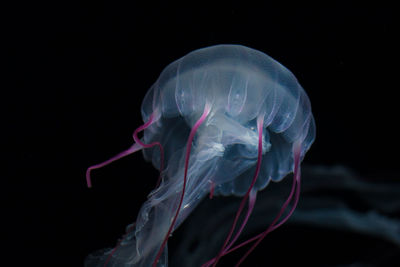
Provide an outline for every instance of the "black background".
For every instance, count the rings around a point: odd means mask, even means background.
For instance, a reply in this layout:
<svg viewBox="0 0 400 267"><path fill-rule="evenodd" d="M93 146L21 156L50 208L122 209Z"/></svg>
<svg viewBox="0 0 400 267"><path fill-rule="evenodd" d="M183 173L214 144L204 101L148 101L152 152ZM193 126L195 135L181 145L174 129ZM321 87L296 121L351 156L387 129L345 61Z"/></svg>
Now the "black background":
<svg viewBox="0 0 400 267"><path fill-rule="evenodd" d="M398 164L398 131L395 127L398 122L398 62L395 58L398 47L394 42L399 30L394 26L396 13L395 7L381 2L377 5L344 1L327 4L298 4L268 1L262 4L243 1L232 1L224 5L203 2L135 4L130 1L95 1L69 2L50 3L22 2L3 8L3 41L6 45L6 69L3 73L6 83L2 88L2 146L3 155L2 188L4 233L2 239L7 249L3 259L15 263L8 266L81 266L85 255L97 249L113 245L127 224L134 221L139 208L154 185L158 174L149 163L145 163L140 152L93 173L93 189L86 189L84 174L87 167L104 160L131 145L133 130L141 124L140 105L146 92L166 65L193 50L210 45L225 43L241 44L263 51L290 69L296 76L310 97L317 127L317 139L304 161L309 164L345 164L366 177L396 176Z"/></svg>

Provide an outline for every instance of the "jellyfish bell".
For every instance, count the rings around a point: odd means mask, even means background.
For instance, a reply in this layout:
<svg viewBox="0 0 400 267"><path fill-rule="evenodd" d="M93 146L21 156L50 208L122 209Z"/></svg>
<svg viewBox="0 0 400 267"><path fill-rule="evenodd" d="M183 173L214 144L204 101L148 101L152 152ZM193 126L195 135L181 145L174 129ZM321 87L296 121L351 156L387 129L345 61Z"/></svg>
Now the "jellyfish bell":
<svg viewBox="0 0 400 267"><path fill-rule="evenodd" d="M242 261L269 232L277 228L289 218L298 201L300 188L300 163L315 138L315 126L308 97L292 73L279 63L262 52L241 45L218 45L194 51L167 66L145 96L141 109L144 125L134 131L135 145L103 163L90 167L87 172L87 185L91 186L90 171L139 150L143 150L144 157L160 170L160 178L156 188L152 191L140 211L135 224L117 246L96 256L88 256L86 266L167 266L167 239L206 195L234 195L243 197L230 231L221 249L214 258L203 262L203 266L215 266L221 257L244 245L253 244L238 264ZM249 217L254 206L257 192L265 188L270 181L279 181L294 171L294 181L289 197L276 218L263 233L239 245L234 245ZM234 233L239 217L248 201L248 209L238 231ZM286 216L281 217L292 199L294 203ZM143 139L138 138L139 131L143 131Z"/></svg>

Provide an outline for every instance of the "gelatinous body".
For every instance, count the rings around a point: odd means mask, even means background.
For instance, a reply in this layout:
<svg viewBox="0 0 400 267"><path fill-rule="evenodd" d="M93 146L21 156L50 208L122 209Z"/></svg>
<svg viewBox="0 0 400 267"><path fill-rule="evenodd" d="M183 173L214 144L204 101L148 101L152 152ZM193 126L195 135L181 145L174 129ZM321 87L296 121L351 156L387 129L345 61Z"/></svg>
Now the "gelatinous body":
<svg viewBox="0 0 400 267"><path fill-rule="evenodd" d="M194 51L167 66L145 96L142 106L142 116L146 124L134 132L135 144L128 150L110 160L106 164L114 160L143 148L144 157L160 170L161 179L157 188L151 192L147 201L143 205L134 225L116 248L97 256L88 256L87 266L101 266L105 263L109 266L167 266L166 241L173 230L177 228L196 206L209 193L213 195L235 195L244 197L233 225L232 230L221 250L213 260L205 259L204 266L216 265L219 259L230 251L249 217L256 198L256 192L266 187L270 181L279 181L291 172L295 173L292 191L281 212L267 230L249 242L260 242L265 235L283 223L293 211L298 199L300 184L300 174L299 163L313 142L315 135L315 126L308 97L292 73L279 63L264 53L240 45L218 45ZM249 200L249 206L246 218L237 234L232 238L234 228L247 200ZM295 200L291 213L278 223L283 211L288 205L293 196ZM88 185L90 181L89 171L105 164L100 164L88 169ZM143 140L137 138L138 131L144 131Z"/></svg>

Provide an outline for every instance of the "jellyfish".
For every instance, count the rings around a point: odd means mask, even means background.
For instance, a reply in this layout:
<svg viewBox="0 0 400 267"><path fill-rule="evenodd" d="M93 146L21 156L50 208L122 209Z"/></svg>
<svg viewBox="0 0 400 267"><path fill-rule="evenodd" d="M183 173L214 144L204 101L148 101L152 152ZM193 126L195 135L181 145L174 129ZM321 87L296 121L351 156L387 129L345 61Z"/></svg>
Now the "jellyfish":
<svg viewBox="0 0 400 267"><path fill-rule="evenodd" d="M144 123L133 132L134 144L128 149L102 163L89 167L86 173L88 187L92 186L91 171L102 167L120 158L141 150L146 160L159 170L157 185L141 208L135 222L127 226L126 233L113 249L108 249L89 255L85 262L86 266L168 266L167 240L205 197L234 195L242 198L226 239L213 259L205 259L198 266L216 266L222 257L243 246L250 246L237 265L238 267L263 239L269 233L287 221L296 208L300 193L300 164L315 138L315 124L309 99L293 74L282 65L264 53L241 45L216 45L193 51L167 66L145 96L140 109ZM270 181L278 182L293 172L293 182L289 195L275 218L263 232L237 245L238 239L246 224L255 205L257 193L268 185ZM142 138L137 137L140 132L144 132Z"/></svg>

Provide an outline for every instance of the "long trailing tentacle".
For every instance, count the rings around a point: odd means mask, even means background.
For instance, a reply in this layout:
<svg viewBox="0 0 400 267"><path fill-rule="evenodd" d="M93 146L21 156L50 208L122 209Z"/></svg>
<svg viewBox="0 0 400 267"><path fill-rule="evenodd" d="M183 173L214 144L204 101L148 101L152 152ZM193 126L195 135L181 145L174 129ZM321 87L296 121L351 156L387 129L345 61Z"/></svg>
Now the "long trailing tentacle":
<svg viewBox="0 0 400 267"><path fill-rule="evenodd" d="M253 245L237 264L238 267L245 259L265 237L269 233L275 230L287 221L293 213L298 203L300 192L301 173L300 166L300 160L301 144L296 143L293 150L294 154L294 171L292 187L290 193L288 197L282 206L278 214L268 228L263 232L241 243L230 249L231 244L227 248L222 255L225 255L234 251L252 242L257 240L257 243ZM295 198L294 203L287 215L278 223L277 223L280 218L281 217L291 201L292 201L293 197ZM202 266L208 266L215 262L215 258L209 261Z"/></svg>
<svg viewBox="0 0 400 267"><path fill-rule="evenodd" d="M255 173L252 181L245 195L242 200L240 205L229 233L225 241L223 246L218 254L215 258L214 262L213 267L215 267L219 259L224 255L226 251L230 247L227 247L228 243L232 236L234 230L238 221L239 217L243 210L245 204L253 188L259 174L261 165L262 157L262 143L263 125L264 115L257 117L257 124L259 137L258 144L258 155ZM252 208L252 206L250 211L250 204L249 207L250 213L246 215L246 217L233 241L229 246L231 246L240 234L244 227L247 222L247 220L250 215Z"/></svg>
<svg viewBox="0 0 400 267"><path fill-rule="evenodd" d="M256 238L257 240L252 246L245 254L235 266L235 267L239 267L247 257L265 237L267 234L276 229L288 220L294 211L298 203L299 198L300 194L300 184L301 176L300 165L301 143L295 143L293 148L294 160L294 176L292 189L290 194L277 216L267 229L267 230L262 233ZM294 195L295 199L293 205L288 214L278 223L277 222L290 202Z"/></svg>
<svg viewBox="0 0 400 267"><path fill-rule="evenodd" d="M163 242L156 256L152 266L156 267L158 262L165 247L168 239L172 231L179 214L183 201L186 187L188 167L189 165L189 161L192 144L195 134L197 130L204 121L208 115L211 108L207 101L204 108L204 112L194 125L189 135L187 143L185 159L184 176L183 185L181 194L178 206L174 217L169 228L167 233L164 238Z"/></svg>
<svg viewBox="0 0 400 267"><path fill-rule="evenodd" d="M227 246L224 251L223 256L229 253L230 252L227 252L230 248L236 241L240 235L244 228L253 210L256 200L257 192L256 190L252 190L249 197L248 206L248 210L244 220L240 228L233 239L232 240ZM206 267L209 266L215 262L216 258L215 256L214 258L213 258L202 265L202 267Z"/></svg>
<svg viewBox="0 0 400 267"><path fill-rule="evenodd" d="M250 193L248 204L248 211L242 224L240 228L233 239L232 240L227 246L224 251L225 252L230 249L235 242L236 242L244 228L254 208L256 200L257 192L256 190L252 190Z"/></svg>

